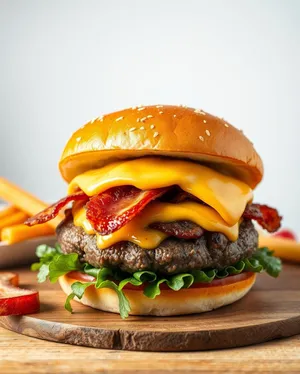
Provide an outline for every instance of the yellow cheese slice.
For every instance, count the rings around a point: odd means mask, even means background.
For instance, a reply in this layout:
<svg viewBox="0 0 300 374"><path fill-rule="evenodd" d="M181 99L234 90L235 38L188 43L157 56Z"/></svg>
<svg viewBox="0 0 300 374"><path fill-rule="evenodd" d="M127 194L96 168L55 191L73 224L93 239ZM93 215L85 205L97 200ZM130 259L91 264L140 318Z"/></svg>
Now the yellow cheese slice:
<svg viewBox="0 0 300 374"><path fill-rule="evenodd" d="M232 226L238 222L242 215L248 202L252 200L252 190L248 185L243 182L202 165L188 161L173 159L167 159L151 157L121 161L110 164L102 168L89 171L75 177L71 182L67 193L72 194L79 188L89 196L95 195L112 187L127 185L132 185L140 189L144 190L164 187L168 186L177 185L183 190L190 193L203 201L210 206L214 208L227 223Z"/></svg>
<svg viewBox="0 0 300 374"><path fill-rule="evenodd" d="M169 222L185 220L191 221L209 231L220 232L226 235L231 241L235 241L238 237L239 224L237 223L230 227L220 216L215 210L210 207L194 202L185 202L176 204L157 202L152 202L137 216L127 224L117 231L109 235L103 236L97 234L97 245L99 249L104 249L122 241L129 241L134 243L145 249L152 249L157 247L167 236L167 235L157 230L152 229L148 227L151 223L158 222ZM87 234L96 234L86 217L86 211L81 202L73 205L74 224L83 228Z"/></svg>

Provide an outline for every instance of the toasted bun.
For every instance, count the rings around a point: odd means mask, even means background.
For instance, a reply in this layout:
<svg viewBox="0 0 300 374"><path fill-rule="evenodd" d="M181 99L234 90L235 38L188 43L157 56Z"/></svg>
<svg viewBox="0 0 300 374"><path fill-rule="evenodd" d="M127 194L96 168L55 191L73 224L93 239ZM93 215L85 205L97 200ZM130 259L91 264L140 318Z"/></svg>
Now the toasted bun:
<svg viewBox="0 0 300 374"><path fill-rule="evenodd" d="M160 295L153 299L148 298L139 290L123 289L123 290L131 305L131 315L144 315L167 316L206 312L232 303L242 298L251 288L255 282L256 277L256 273L247 273L247 276L242 280L233 283L222 285L206 287L183 289L179 291L167 290L162 290ZM119 313L118 298L116 294L113 290L107 288L97 289L91 285L85 292L81 300L75 299L83 304L103 311ZM59 278L59 282L64 292L69 295L72 291L71 286L76 280L64 275Z"/></svg>
<svg viewBox="0 0 300 374"><path fill-rule="evenodd" d="M77 175L91 169L98 168L115 160L147 156L159 156L185 158L208 164L234 176L244 181L253 188L261 181L263 174L263 167L261 159L255 150L252 143L237 129L224 120L200 110L178 106L158 105L132 108L127 109L100 117L88 123L73 134L63 152L59 165L60 170L64 179L69 182Z"/></svg>

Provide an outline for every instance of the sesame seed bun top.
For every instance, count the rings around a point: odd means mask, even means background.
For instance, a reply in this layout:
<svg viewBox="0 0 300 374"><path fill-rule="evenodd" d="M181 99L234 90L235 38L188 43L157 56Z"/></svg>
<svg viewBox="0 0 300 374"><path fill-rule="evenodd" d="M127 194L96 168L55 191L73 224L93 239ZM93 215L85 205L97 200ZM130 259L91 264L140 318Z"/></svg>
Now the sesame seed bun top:
<svg viewBox="0 0 300 374"><path fill-rule="evenodd" d="M207 113L202 110L179 106L158 105L134 107L99 117L91 121L74 133L69 140L64 150L59 163L60 172L65 180L69 182L77 175L91 169L99 168L108 163L121 159L133 158L147 156L161 156L188 159L209 165L223 172L228 173L244 181L253 188L261 181L263 174L263 165L260 157L251 143L242 132L224 120Z"/></svg>

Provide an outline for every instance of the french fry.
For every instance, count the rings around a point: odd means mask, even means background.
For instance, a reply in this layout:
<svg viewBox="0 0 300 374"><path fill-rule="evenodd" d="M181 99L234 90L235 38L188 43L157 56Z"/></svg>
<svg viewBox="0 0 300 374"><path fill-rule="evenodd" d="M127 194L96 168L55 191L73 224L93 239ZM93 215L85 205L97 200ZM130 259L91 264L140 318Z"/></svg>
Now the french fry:
<svg viewBox="0 0 300 374"><path fill-rule="evenodd" d="M12 244L16 243L32 238L42 236L54 235L55 230L47 224L43 224L32 227L29 227L23 224L13 226L4 228L1 233L1 240L8 244Z"/></svg>
<svg viewBox="0 0 300 374"><path fill-rule="evenodd" d="M17 207L13 206L9 206L1 210L0 211L0 220L6 217L18 212L19 211Z"/></svg>
<svg viewBox="0 0 300 374"><path fill-rule="evenodd" d="M286 239L269 236L259 236L259 247L267 247L271 250L273 250L275 255L281 259L300 263L300 243L293 240Z"/></svg>
<svg viewBox="0 0 300 374"><path fill-rule="evenodd" d="M26 213L22 212L18 212L6 217L1 219L0 222L0 231L6 227L22 223L28 218L28 215Z"/></svg>
<svg viewBox="0 0 300 374"><path fill-rule="evenodd" d="M25 212L30 216L32 216L45 209L48 205L42 201L27 192L26 192L19 187L1 177L0 178L0 198L12 204L18 208L22 211ZM57 217L47 223L50 227L55 228L60 223L63 218L62 214L57 216Z"/></svg>

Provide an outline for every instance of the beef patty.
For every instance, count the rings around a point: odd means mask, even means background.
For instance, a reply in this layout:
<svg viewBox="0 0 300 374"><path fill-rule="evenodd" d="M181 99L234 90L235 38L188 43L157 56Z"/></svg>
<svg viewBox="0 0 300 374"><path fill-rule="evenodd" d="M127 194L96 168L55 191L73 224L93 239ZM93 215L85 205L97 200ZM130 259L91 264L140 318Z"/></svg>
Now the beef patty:
<svg viewBox="0 0 300 374"><path fill-rule="evenodd" d="M258 234L250 220L245 220L240 224L239 237L236 242L230 242L225 235L219 233L205 232L201 238L192 240L188 240L173 238L169 238L165 240L156 248L152 250L144 249L133 243L129 242L120 242L106 249L98 249L96 242L96 236L86 234L82 228L74 225L72 216L68 216L57 228L58 243L59 241L62 250L64 254L74 253L78 253L81 261L86 262L95 267L106 267L119 268L124 271L132 273L136 271L149 270L164 274L172 274L186 272L195 269L215 268L221 269L228 265L232 265L242 259L250 257L257 248L258 242Z"/></svg>

